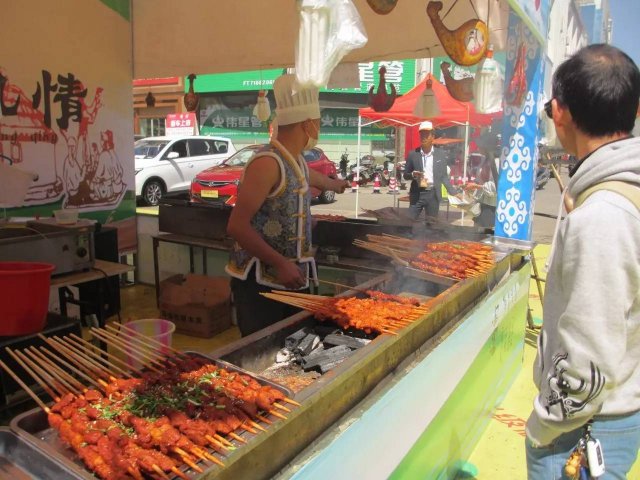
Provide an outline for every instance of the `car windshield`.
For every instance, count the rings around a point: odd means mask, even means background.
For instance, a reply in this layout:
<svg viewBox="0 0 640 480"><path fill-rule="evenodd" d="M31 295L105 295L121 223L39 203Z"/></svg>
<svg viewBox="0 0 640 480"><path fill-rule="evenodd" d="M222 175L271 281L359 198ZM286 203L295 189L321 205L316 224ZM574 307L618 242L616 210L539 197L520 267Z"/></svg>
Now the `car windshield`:
<svg viewBox="0 0 640 480"><path fill-rule="evenodd" d="M254 155L258 148L247 148L241 150L232 156L226 161L225 160L224 165L228 166L239 167L244 167L250 158Z"/></svg>
<svg viewBox="0 0 640 480"><path fill-rule="evenodd" d="M304 150L302 153L303 157L307 163L316 161L320 159L321 158L321 154L317 149L314 149L310 150Z"/></svg>
<svg viewBox="0 0 640 480"><path fill-rule="evenodd" d="M135 158L154 158L165 147L168 142L167 140L138 140L134 145Z"/></svg>

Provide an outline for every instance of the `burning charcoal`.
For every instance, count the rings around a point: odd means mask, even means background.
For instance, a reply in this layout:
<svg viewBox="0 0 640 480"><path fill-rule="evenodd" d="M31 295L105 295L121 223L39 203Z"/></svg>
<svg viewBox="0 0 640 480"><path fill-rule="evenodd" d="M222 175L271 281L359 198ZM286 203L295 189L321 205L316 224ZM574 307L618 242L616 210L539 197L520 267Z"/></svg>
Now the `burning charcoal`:
<svg viewBox="0 0 640 480"><path fill-rule="evenodd" d="M294 356L292 352L289 349L285 348L277 352L276 357L276 363L281 363L288 362L292 360Z"/></svg>
<svg viewBox="0 0 640 480"><path fill-rule="evenodd" d="M343 345L342 346L338 346L325 350L321 353L313 357L310 361L303 357L302 365L304 370L307 371L314 369L319 370L322 372L326 371L339 363L352 354L352 350L348 347Z"/></svg>
<svg viewBox="0 0 640 480"><path fill-rule="evenodd" d="M305 337L310 333L309 329L305 327L305 328L301 329L286 337L285 342L285 348L286 348L292 351L296 348Z"/></svg>
<svg viewBox="0 0 640 480"><path fill-rule="evenodd" d="M370 340L352 337L348 335L342 335L333 334L325 336L323 343L327 346L336 346L343 345L348 347L352 349L357 349L362 347L370 343Z"/></svg>
<svg viewBox="0 0 640 480"><path fill-rule="evenodd" d="M301 356L297 357L298 363L309 362L313 361L313 360L321 355L325 350L324 344L320 344L318 347L309 354L305 356Z"/></svg>
<svg viewBox="0 0 640 480"><path fill-rule="evenodd" d="M309 334L305 337L304 337L295 350L295 353L302 356L308 355L310 353L316 348L317 348L320 343L320 337L315 334Z"/></svg>

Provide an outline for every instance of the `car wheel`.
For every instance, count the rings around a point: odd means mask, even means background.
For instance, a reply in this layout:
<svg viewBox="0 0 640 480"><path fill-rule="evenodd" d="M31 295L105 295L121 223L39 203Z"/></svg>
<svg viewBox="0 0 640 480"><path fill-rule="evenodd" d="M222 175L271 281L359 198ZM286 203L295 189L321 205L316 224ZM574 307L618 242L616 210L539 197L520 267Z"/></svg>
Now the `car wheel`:
<svg viewBox="0 0 640 480"><path fill-rule="evenodd" d="M142 190L142 195L143 201L148 205L153 206L157 206L164 193L164 187L160 180L149 180L144 186Z"/></svg>
<svg viewBox="0 0 640 480"><path fill-rule="evenodd" d="M331 203L335 201L335 192L333 191L325 191L320 194L319 199L321 203L327 204Z"/></svg>

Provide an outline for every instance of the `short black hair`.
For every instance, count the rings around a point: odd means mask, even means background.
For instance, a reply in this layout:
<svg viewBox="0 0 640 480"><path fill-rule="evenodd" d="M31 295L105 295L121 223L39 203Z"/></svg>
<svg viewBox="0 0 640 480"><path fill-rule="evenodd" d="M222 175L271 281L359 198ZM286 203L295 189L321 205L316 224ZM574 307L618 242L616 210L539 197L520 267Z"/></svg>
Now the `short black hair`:
<svg viewBox="0 0 640 480"><path fill-rule="evenodd" d="M636 64L627 54L613 46L605 44L595 44L583 48L559 66L553 76L552 87L552 95L558 103L568 108L577 127L588 136L595 137L607 136L619 133L630 133L634 126L640 99L640 72Z"/></svg>

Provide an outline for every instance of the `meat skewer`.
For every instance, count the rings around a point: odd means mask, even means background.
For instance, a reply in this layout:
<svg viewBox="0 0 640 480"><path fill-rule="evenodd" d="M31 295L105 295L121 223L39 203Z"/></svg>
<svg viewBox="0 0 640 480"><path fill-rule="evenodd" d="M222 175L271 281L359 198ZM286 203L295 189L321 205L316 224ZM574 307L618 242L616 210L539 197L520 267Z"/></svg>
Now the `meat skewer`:
<svg viewBox="0 0 640 480"><path fill-rule="evenodd" d="M115 334L115 336L125 338L128 343L133 346L144 352L149 352L154 354L161 364L167 364L175 366L176 362L173 361L163 353L158 353L159 347L153 347L143 340L141 334L124 337L125 332L116 328L111 325L107 325L105 329Z"/></svg>
<svg viewBox="0 0 640 480"><path fill-rule="evenodd" d="M53 352L41 346L38 352L41 356L44 353L61 364L65 367L72 371L77 375L81 377L86 381L92 384L98 388L101 388L101 384L80 370L76 368L58 356L55 356ZM37 350L33 347L30 348L35 351Z"/></svg>
<svg viewBox="0 0 640 480"><path fill-rule="evenodd" d="M31 347L21 352L26 356L30 355L35 364L41 363L44 368L55 378L67 386L71 392L77 395L81 395L86 388L76 379L60 368L54 363L33 347Z"/></svg>

